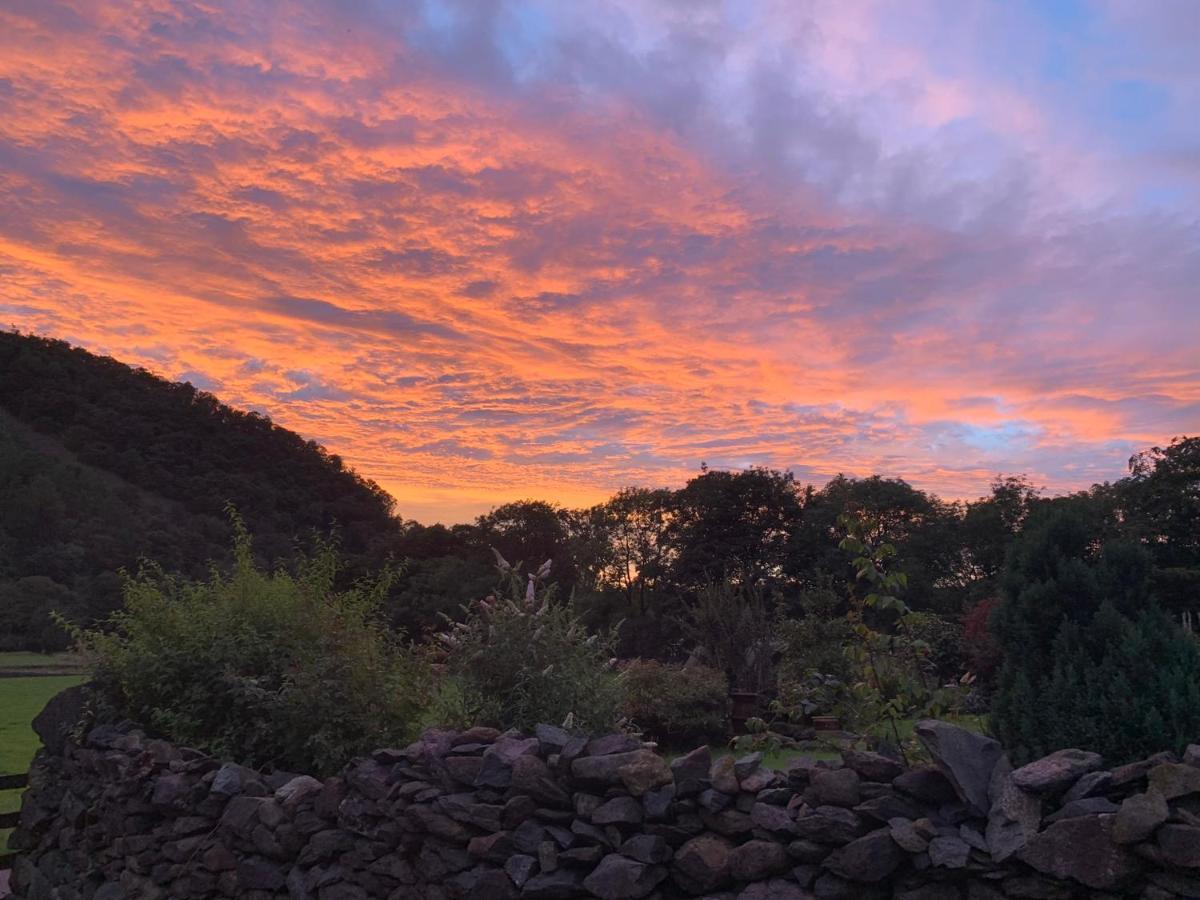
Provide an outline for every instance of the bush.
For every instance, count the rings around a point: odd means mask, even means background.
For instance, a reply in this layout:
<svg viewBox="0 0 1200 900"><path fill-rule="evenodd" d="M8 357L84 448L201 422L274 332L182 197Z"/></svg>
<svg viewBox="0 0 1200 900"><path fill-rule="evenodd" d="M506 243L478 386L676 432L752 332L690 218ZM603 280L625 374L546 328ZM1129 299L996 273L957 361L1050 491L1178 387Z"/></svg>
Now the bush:
<svg viewBox="0 0 1200 900"><path fill-rule="evenodd" d="M637 660L627 665L621 676L624 695L621 712L638 728L663 745L676 748L688 748L723 737L728 727L728 683L724 674L718 670L700 665L677 665L648 660Z"/></svg>
<svg viewBox="0 0 1200 900"><path fill-rule="evenodd" d="M443 682L433 718L442 725L485 724L527 730L540 723L559 724L579 730L602 731L614 727L621 690L610 662L611 640L588 633L575 614L572 602L556 602L553 587L543 587L539 576L531 575L524 591L520 571L501 565L503 581L497 592L469 607L463 622L451 623L449 631L439 636L444 646L447 679Z"/></svg>
<svg viewBox="0 0 1200 900"><path fill-rule="evenodd" d="M980 683L986 687L991 685L1002 660L1001 650L990 626L990 620L999 602L999 598L992 597L981 600L964 616L962 643L963 651L971 670L978 678Z"/></svg>
<svg viewBox="0 0 1200 900"><path fill-rule="evenodd" d="M913 638L926 646L923 661L927 671L937 679L940 684L958 679L965 671L965 662L962 643L964 629L955 621L945 616L927 612L913 612L907 618L907 624Z"/></svg>
<svg viewBox="0 0 1200 900"><path fill-rule="evenodd" d="M229 576L214 572L208 582L190 583L148 567L124 584L124 608L111 616L104 628L74 634L94 663L95 683L114 715L131 718L167 739L250 764L325 774L335 771L352 757L380 746L402 744L411 738L428 692L425 666L380 621L378 611L388 586L386 577L339 592L333 587L338 568L336 552L328 546L301 563L297 574L261 572L253 563L250 538L235 516L235 565Z"/></svg>
<svg viewBox="0 0 1200 900"><path fill-rule="evenodd" d="M1005 658L992 706L991 726L1019 763L1065 747L1083 747L1101 753L1112 766L1167 750L1179 753L1200 733L1200 644L1157 609L1148 591L1150 565L1143 549L1127 542L1099 546L1086 523L1069 505L1065 505L1028 531L1010 554L1004 578L1006 596L992 619Z"/></svg>

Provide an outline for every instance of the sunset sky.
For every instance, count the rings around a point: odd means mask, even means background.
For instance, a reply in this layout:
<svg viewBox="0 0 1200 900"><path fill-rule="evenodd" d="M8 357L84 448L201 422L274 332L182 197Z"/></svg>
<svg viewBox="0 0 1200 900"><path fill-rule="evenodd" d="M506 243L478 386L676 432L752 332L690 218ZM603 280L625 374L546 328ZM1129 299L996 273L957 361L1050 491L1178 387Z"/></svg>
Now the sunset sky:
<svg viewBox="0 0 1200 900"><path fill-rule="evenodd" d="M948 497L978 497L997 473L1022 473L1054 492L1121 476L1131 452L1200 429L1200 10L1195 0L779 0L463 0L459 2L77 2L6 0L0 4L0 324L56 337L196 385L320 441L393 493L405 518L461 522L503 501L531 496L581 506L628 484L678 485L700 468L771 465L818 483L837 473L897 475Z"/></svg>

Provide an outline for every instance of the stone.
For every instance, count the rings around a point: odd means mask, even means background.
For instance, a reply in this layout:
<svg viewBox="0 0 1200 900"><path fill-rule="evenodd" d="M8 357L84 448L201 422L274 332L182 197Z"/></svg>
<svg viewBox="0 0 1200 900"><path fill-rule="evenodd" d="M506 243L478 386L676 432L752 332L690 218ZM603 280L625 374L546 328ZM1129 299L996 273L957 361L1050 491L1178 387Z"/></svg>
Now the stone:
<svg viewBox="0 0 1200 900"><path fill-rule="evenodd" d="M777 834L794 834L796 830L795 821L792 816L786 808L756 802L750 811L751 822L758 827Z"/></svg>
<svg viewBox="0 0 1200 900"><path fill-rule="evenodd" d="M864 831L862 820L852 811L839 807L823 806L811 811L806 815L798 816L795 822L795 830L798 837L821 843L843 844L855 839Z"/></svg>
<svg viewBox="0 0 1200 900"><path fill-rule="evenodd" d="M193 782L188 776L177 773L168 773L157 778L153 784L150 801L153 806L158 810L165 813L182 813L188 811L191 801Z"/></svg>
<svg viewBox="0 0 1200 900"><path fill-rule="evenodd" d="M1200 868L1200 827L1188 825L1168 824L1162 826L1157 832L1157 844L1163 861L1170 865L1182 868Z"/></svg>
<svg viewBox="0 0 1200 900"><path fill-rule="evenodd" d="M1123 800L1116 815L1112 834L1115 841L1120 844L1133 844L1149 839L1160 826L1165 823L1170 813L1168 805L1162 794L1157 789L1151 789L1145 793L1135 794Z"/></svg>
<svg viewBox="0 0 1200 900"><path fill-rule="evenodd" d="M1145 778L1151 769L1162 763L1174 763L1179 761L1170 751L1163 751L1145 759L1129 763L1112 769L1110 773L1111 778L1110 787L1115 788L1123 788Z"/></svg>
<svg viewBox="0 0 1200 900"><path fill-rule="evenodd" d="M729 852L729 861L730 873L735 880L744 882L761 880L770 876L782 874L790 868L791 864L784 846L774 841L752 840L735 847Z"/></svg>
<svg viewBox="0 0 1200 900"><path fill-rule="evenodd" d="M843 765L856 772L863 780L875 782L890 782L905 771L903 765L898 761L874 752L851 749L842 752Z"/></svg>
<svg viewBox="0 0 1200 900"><path fill-rule="evenodd" d="M41 740L47 752L53 756L61 756L72 733L81 720L88 698L88 689L86 685L76 685L61 691L50 699L40 712L33 719L32 728Z"/></svg>
<svg viewBox="0 0 1200 900"><path fill-rule="evenodd" d="M508 858L504 865L504 869L517 888L522 888L532 875L538 865L535 857L523 854L514 854Z"/></svg>
<svg viewBox="0 0 1200 900"><path fill-rule="evenodd" d="M1042 817L1042 802L1039 796L1023 790L1017 786L1013 778L1011 766L1006 755L995 766L989 786L990 806L985 834L988 851L995 862L1003 862L1027 845L1030 838L1038 832Z"/></svg>
<svg viewBox="0 0 1200 900"><path fill-rule="evenodd" d="M1182 758L1182 762L1188 765L1200 767L1200 744L1189 744L1185 750Z"/></svg>
<svg viewBox="0 0 1200 900"><path fill-rule="evenodd" d="M660 864L668 862L672 855L672 850L659 835L639 834L631 837L620 846L620 854L646 864Z"/></svg>
<svg viewBox="0 0 1200 900"><path fill-rule="evenodd" d="M545 753L561 751L571 740L571 735L563 728L547 724L539 724L534 727L534 735L540 743L542 752Z"/></svg>
<svg viewBox="0 0 1200 900"><path fill-rule="evenodd" d="M705 789L709 782L709 772L712 766L711 750L707 745L703 745L686 754L676 758L671 762L670 767L674 780L676 796L682 798L693 796Z"/></svg>
<svg viewBox="0 0 1200 900"><path fill-rule="evenodd" d="M925 804L937 806L958 798L954 787L939 769L928 767L921 767L908 770L893 780L893 788Z"/></svg>
<svg viewBox="0 0 1200 900"><path fill-rule="evenodd" d="M882 824L898 817L913 819L918 818L920 814L918 808L905 797L889 792L862 802L853 808L854 812L865 817L872 819Z"/></svg>
<svg viewBox="0 0 1200 900"><path fill-rule="evenodd" d="M655 790L648 791L642 795L642 802L646 817L650 819L662 819L667 816L676 797L676 787L671 784Z"/></svg>
<svg viewBox="0 0 1200 900"><path fill-rule="evenodd" d="M583 881L583 886L594 896L602 900L639 900L653 892L656 886L667 877L667 870L660 866L648 865L618 854L611 854L604 857L599 864Z"/></svg>
<svg viewBox="0 0 1200 900"><path fill-rule="evenodd" d="M851 769L843 768L831 770L815 770L810 777L810 785L805 794L807 800L811 794L813 806L836 806L849 808L857 805L861 802L860 789L860 779L857 773Z"/></svg>
<svg viewBox="0 0 1200 900"><path fill-rule="evenodd" d="M692 894L702 894L720 889L731 880L729 855L732 847L727 840L713 835L705 834L688 840L677 850L671 864L671 870L678 887Z"/></svg>
<svg viewBox="0 0 1200 900"><path fill-rule="evenodd" d="M1164 763L1156 766L1149 771L1148 775L1150 788L1157 791L1164 799L1168 801L1200 792L1200 768L1181 763Z"/></svg>
<svg viewBox="0 0 1200 900"><path fill-rule="evenodd" d="M652 790L673 783L672 771L664 759L656 754L644 751L635 755L634 759L618 768L617 773L622 785L635 797L640 797Z"/></svg>
<svg viewBox="0 0 1200 900"><path fill-rule="evenodd" d="M529 754L519 756L512 761L510 777L511 790L515 793L523 793L542 803L552 806L570 808L571 799L567 792L560 786L545 762L535 755Z"/></svg>
<svg viewBox="0 0 1200 900"><path fill-rule="evenodd" d="M1066 803L1052 814L1046 817L1045 821L1049 823L1062 819L1088 815L1110 814L1118 812L1120 806L1104 797L1090 797Z"/></svg>
<svg viewBox="0 0 1200 900"><path fill-rule="evenodd" d="M1039 872L1061 879L1071 878L1095 890L1110 890L1122 888L1138 871L1137 859L1128 851L1113 840L1112 832L1115 816L1105 815L1060 820L1031 838L1027 846L1015 856Z"/></svg>
<svg viewBox="0 0 1200 900"><path fill-rule="evenodd" d="M748 885L737 896L737 900L811 900L812 895L795 882L778 877Z"/></svg>
<svg viewBox="0 0 1200 900"><path fill-rule="evenodd" d="M631 735L619 733L615 733L594 738L588 741L583 756L600 756L625 753L642 749L642 744L639 739Z"/></svg>
<svg viewBox="0 0 1200 900"><path fill-rule="evenodd" d="M710 788L705 790L700 793L696 801L697 805L702 809L715 813L727 808L732 803L734 798L730 795Z"/></svg>
<svg viewBox="0 0 1200 900"><path fill-rule="evenodd" d="M242 889L249 890L278 891L285 883L286 878L283 868L278 864L261 857L250 857L239 862L236 868L237 883Z"/></svg>
<svg viewBox="0 0 1200 900"><path fill-rule="evenodd" d="M1019 788L1037 794L1054 794L1067 789L1083 776L1100 768L1104 761L1099 753L1069 748L1065 750L1059 750L1025 765L1013 772L1013 780Z"/></svg>
<svg viewBox="0 0 1200 900"><path fill-rule="evenodd" d="M713 763L709 775L709 781L713 789L733 796L739 792L740 786L734 772L734 759L728 755L717 758Z"/></svg>
<svg viewBox="0 0 1200 900"><path fill-rule="evenodd" d="M521 897L527 900L573 900L582 895L582 878L576 869L561 868L551 873L540 873L526 881L521 892Z"/></svg>
<svg viewBox="0 0 1200 900"><path fill-rule="evenodd" d="M971 849L968 843L960 837L945 835L933 838L929 843L928 852L931 864L936 867L959 869L966 866Z"/></svg>
<svg viewBox="0 0 1200 900"><path fill-rule="evenodd" d="M592 812L591 820L594 825L602 826L614 824L621 825L636 825L642 821L642 806L630 796L619 796L603 803Z"/></svg>
<svg viewBox="0 0 1200 900"><path fill-rule="evenodd" d="M914 732L931 756L936 766L948 779L958 796L974 815L987 816L989 808L988 791L994 767L1003 755L1001 745L993 739L949 723L927 719L917 722Z"/></svg>
<svg viewBox="0 0 1200 900"><path fill-rule="evenodd" d="M824 862L824 867L840 877L855 882L877 883L893 873L905 859L904 853L892 838L888 828L882 828L869 833L834 851Z"/></svg>
<svg viewBox="0 0 1200 900"><path fill-rule="evenodd" d="M479 770L474 780L474 786L479 787L508 788L512 782L512 767L516 759L524 755L536 754L539 748L538 738L520 738L501 736L483 754Z"/></svg>
<svg viewBox="0 0 1200 900"><path fill-rule="evenodd" d="M297 807L303 800L320 792L323 788L322 782L308 775L300 775L289 780L274 792L274 799L286 809L291 810Z"/></svg>
<svg viewBox="0 0 1200 900"><path fill-rule="evenodd" d="M734 760L734 773L736 778L740 781L746 778L759 769L763 759L763 753L755 751Z"/></svg>
<svg viewBox="0 0 1200 900"><path fill-rule="evenodd" d="M917 832L912 821L906 818L897 817L888 821L889 832L894 842L905 851L914 854L923 852L929 847L929 840Z"/></svg>
<svg viewBox="0 0 1200 900"><path fill-rule="evenodd" d="M649 751L637 750L632 752L595 756L582 756L572 761L570 765L571 774L582 783L607 787L620 783L621 779L619 771L625 766L650 757L662 761L659 757Z"/></svg>
<svg viewBox="0 0 1200 900"><path fill-rule="evenodd" d="M1103 794L1113 779L1111 773L1107 771L1098 771L1083 775L1062 797L1064 803L1099 795Z"/></svg>

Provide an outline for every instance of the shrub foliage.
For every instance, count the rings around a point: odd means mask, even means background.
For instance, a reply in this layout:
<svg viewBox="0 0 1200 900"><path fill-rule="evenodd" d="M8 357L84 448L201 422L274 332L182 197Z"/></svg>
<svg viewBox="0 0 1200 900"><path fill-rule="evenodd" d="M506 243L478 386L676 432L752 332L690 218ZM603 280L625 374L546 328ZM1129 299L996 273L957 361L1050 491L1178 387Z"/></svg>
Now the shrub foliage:
<svg viewBox="0 0 1200 900"><path fill-rule="evenodd" d="M528 730L538 723L561 724L580 730L604 731L614 725L621 692L617 677L610 664L611 640L600 634L590 634L577 617L572 602L556 600L554 588L543 583L549 566L525 580L518 569L501 563L502 585L485 599L470 606L462 622L454 623L439 638L445 650L446 673L434 717L442 725L490 724L498 727Z"/></svg>
<svg viewBox="0 0 1200 900"><path fill-rule="evenodd" d="M423 663L381 623L377 611L388 586L386 576L340 592L333 589L338 566L336 550L327 545L300 564L297 573L261 571L253 561L250 537L235 515L235 564L229 576L214 571L207 582L190 582L148 567L125 582L124 605L101 629L75 632L83 648L93 658L96 684L113 714L131 718L165 737L228 758L287 769L324 773L334 771L356 754L410 739L426 699L428 682Z"/></svg>
<svg viewBox="0 0 1200 900"><path fill-rule="evenodd" d="M1164 749L1179 752L1200 733L1200 644L1157 609L1148 593L1150 562L1143 549L1128 543L1110 543L1098 549L1084 525L1067 507L1030 529L1011 554L1005 576L1005 598L992 619L1005 658L991 714L991 727L1020 762L1066 747L1084 747L1102 753L1110 764L1120 764Z"/></svg>
<svg viewBox="0 0 1200 900"><path fill-rule="evenodd" d="M647 735L665 746L689 749L697 744L722 738L727 730L728 698L728 681L721 671L706 666L666 664L651 660L635 660L622 671L624 694L622 714Z"/></svg>

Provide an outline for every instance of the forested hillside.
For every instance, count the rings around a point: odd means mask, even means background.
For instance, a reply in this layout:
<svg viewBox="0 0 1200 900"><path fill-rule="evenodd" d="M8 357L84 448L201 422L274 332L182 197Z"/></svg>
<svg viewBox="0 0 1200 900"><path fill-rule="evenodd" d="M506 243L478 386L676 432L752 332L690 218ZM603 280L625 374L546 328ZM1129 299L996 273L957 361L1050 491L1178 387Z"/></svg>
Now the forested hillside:
<svg viewBox="0 0 1200 900"><path fill-rule="evenodd" d="M398 531L390 496L343 465L337 456L258 415L233 409L207 393L50 339L0 332L0 618L0 648L50 646L64 639L44 615L52 607L85 621L112 609L119 599L119 569L135 569L143 557L171 570L198 577L211 561L224 562L231 546L226 504L234 503L254 534L257 553L266 561L291 557L300 543L337 525L343 548L351 563L377 559Z"/></svg>

